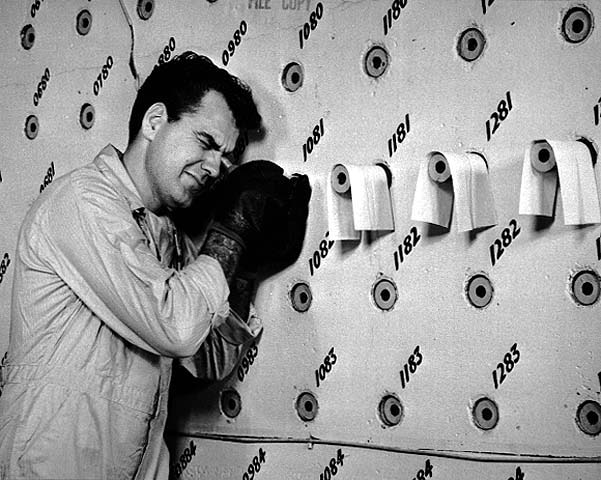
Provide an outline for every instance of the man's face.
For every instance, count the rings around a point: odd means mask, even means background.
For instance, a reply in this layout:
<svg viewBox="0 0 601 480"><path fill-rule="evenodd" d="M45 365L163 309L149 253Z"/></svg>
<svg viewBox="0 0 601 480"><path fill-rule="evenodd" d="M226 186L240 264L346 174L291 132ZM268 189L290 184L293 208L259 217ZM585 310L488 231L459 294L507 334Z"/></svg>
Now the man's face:
<svg viewBox="0 0 601 480"><path fill-rule="evenodd" d="M229 163L226 157L234 150L239 133L233 116L222 94L210 89L202 99L201 104L195 113L183 115L178 121L170 122L164 121L160 123L146 153L145 165L148 182L152 199L153 211L173 210L189 207L196 196L207 190L224 171L223 167Z"/></svg>

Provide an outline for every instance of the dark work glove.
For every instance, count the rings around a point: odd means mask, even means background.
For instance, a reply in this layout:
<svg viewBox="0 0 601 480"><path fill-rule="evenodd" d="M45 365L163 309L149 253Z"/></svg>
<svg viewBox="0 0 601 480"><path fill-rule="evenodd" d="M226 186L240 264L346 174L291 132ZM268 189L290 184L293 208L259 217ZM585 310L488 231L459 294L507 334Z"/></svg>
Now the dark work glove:
<svg viewBox="0 0 601 480"><path fill-rule="evenodd" d="M242 164L234 170L221 182L216 200L217 204L213 228L229 236L242 244L245 250L243 257L243 268L250 270L265 264L282 268L294 262L300 253L305 234L311 188L306 175L296 175L291 178L285 176L282 169L274 163L262 159Z"/></svg>

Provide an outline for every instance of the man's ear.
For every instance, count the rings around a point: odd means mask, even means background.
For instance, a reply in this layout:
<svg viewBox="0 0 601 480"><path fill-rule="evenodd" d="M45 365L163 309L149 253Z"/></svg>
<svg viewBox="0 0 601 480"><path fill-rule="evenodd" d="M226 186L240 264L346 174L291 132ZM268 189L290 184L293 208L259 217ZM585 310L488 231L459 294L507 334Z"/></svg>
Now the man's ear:
<svg viewBox="0 0 601 480"><path fill-rule="evenodd" d="M165 105L159 102L150 106L147 110L142 120L141 130L144 137L148 140L152 141L159 130L168 120L167 110Z"/></svg>

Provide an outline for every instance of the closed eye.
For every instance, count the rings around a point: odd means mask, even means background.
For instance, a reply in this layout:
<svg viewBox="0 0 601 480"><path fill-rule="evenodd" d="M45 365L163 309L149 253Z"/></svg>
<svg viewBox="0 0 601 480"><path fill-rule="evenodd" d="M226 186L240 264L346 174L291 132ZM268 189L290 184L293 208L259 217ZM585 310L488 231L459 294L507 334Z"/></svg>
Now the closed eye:
<svg viewBox="0 0 601 480"><path fill-rule="evenodd" d="M205 149L209 149L219 151L221 147L215 140L213 136L205 132L201 132L195 131L195 135L199 142Z"/></svg>

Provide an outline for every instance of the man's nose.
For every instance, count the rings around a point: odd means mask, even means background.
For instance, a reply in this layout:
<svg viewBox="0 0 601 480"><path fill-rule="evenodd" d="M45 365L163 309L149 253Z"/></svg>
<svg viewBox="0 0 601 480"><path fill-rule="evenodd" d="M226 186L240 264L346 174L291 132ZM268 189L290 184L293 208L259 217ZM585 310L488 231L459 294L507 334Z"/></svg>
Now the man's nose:
<svg viewBox="0 0 601 480"><path fill-rule="evenodd" d="M207 154L204 160L201 164L203 170L211 177L216 178L220 175L221 161L222 156L220 152L215 151L207 153Z"/></svg>

